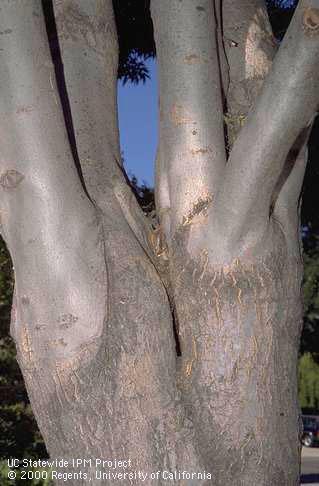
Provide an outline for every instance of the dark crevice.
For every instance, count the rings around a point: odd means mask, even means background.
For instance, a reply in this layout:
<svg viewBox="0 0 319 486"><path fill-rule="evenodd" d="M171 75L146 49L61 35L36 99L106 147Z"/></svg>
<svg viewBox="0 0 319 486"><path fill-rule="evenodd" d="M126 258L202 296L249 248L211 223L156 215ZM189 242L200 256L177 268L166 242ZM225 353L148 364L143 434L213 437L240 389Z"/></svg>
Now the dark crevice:
<svg viewBox="0 0 319 486"><path fill-rule="evenodd" d="M229 76L227 80L223 80L222 69L222 56L224 56L228 71L228 77L229 75L229 70L230 70L227 56L224 42L223 21L223 17L222 0L216 0L219 4L219 10L216 9L216 4L214 1L214 13L216 25L215 38L216 38L217 52L219 71L220 82L222 97L223 113L227 115L228 109L227 100L229 85ZM230 149L228 135L228 130L226 122L224 120L223 124L224 138L225 142L226 158L229 159ZM221 43L219 42L218 31L220 30ZM218 10L219 12L219 19L218 16ZM223 84L226 83L226 86Z"/></svg>
<svg viewBox="0 0 319 486"><path fill-rule="evenodd" d="M177 356L179 357L182 355L180 341L179 334L179 330L178 319L176 309L174 306L172 309L173 329L175 341L175 347Z"/></svg>

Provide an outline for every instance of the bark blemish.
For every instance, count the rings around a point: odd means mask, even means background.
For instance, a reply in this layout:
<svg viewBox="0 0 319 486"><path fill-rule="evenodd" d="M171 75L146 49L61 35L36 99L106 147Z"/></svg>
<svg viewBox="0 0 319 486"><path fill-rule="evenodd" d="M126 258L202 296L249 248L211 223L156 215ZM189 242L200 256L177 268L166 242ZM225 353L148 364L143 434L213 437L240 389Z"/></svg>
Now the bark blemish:
<svg viewBox="0 0 319 486"><path fill-rule="evenodd" d="M47 326L41 325L36 325L35 328L37 331L41 331L47 328L45 327Z"/></svg>
<svg viewBox="0 0 319 486"><path fill-rule="evenodd" d="M25 295L23 295L21 299L22 304L24 305L28 305L30 303L30 299Z"/></svg>
<svg viewBox="0 0 319 486"><path fill-rule="evenodd" d="M319 34L319 8L310 7L305 10L305 12L303 18L303 28L306 34L311 36Z"/></svg>
<svg viewBox="0 0 319 486"><path fill-rule="evenodd" d="M0 31L0 35L3 35L12 33L12 29L8 29L10 28L3 30L5 31Z"/></svg>
<svg viewBox="0 0 319 486"><path fill-rule="evenodd" d="M67 345L63 338L60 338L56 340L48 341L46 343L46 348L49 349L51 347L57 347L61 346L66 347Z"/></svg>
<svg viewBox="0 0 319 486"><path fill-rule="evenodd" d="M170 118L172 122L175 126L178 126L187 124L192 123L192 120L192 119L189 112L182 106L178 104L173 104L170 114ZM195 125L196 123L197 122L193 122Z"/></svg>
<svg viewBox="0 0 319 486"><path fill-rule="evenodd" d="M198 149L191 149L191 154L194 155L202 155L207 154L210 150L209 148L203 149L205 148L202 148Z"/></svg>
<svg viewBox="0 0 319 486"><path fill-rule="evenodd" d="M8 189L16 188L22 181L24 179L24 175L23 175L19 172L13 169L9 170L8 170L1 175L0 178L0 184L3 188Z"/></svg>
<svg viewBox="0 0 319 486"><path fill-rule="evenodd" d="M200 62L200 56L199 56L195 54L191 54L184 57L184 62L187 64L192 65L196 64Z"/></svg>
<svg viewBox="0 0 319 486"><path fill-rule="evenodd" d="M71 5L67 5L62 11L61 15L57 15L57 23L59 26L60 30L59 34L63 39L67 40L70 38L75 42L80 38L84 38L88 46L95 48L96 46L96 41L94 33L94 26L92 22L89 17L82 13L80 9L75 7Z"/></svg>
<svg viewBox="0 0 319 486"><path fill-rule="evenodd" d="M30 365L33 361L33 349L31 343L31 341L28 329L24 326L22 330L21 341L21 349L23 357L27 359Z"/></svg>
<svg viewBox="0 0 319 486"><path fill-rule="evenodd" d="M189 377L192 373L193 366L196 361L198 357L197 350L197 346L196 341L194 335L192 338L192 358L187 362L185 370L185 374Z"/></svg>
<svg viewBox="0 0 319 486"><path fill-rule="evenodd" d="M193 209L189 212L188 216L183 218L182 226L185 226L191 223L194 217L199 215L203 212L205 216L206 215L206 211L208 207L212 201L212 198L213 197L209 196L205 198L199 198L197 202L194 204Z"/></svg>
<svg viewBox="0 0 319 486"><path fill-rule="evenodd" d="M161 257L166 260L168 260L168 249L164 233L161 226L159 226L159 227L149 233L148 238L150 244L154 252L157 257Z"/></svg>
<svg viewBox="0 0 319 486"><path fill-rule="evenodd" d="M205 8L204 7L199 5L200 6L196 6L196 8L198 11L202 11L205 12Z"/></svg>
<svg viewBox="0 0 319 486"><path fill-rule="evenodd" d="M207 249L203 249L201 253L201 256L204 260L202 271L198 279L200 281L202 280L206 272L209 262L208 250Z"/></svg>
<svg viewBox="0 0 319 486"><path fill-rule="evenodd" d="M78 321L78 317L70 313L71 314L62 314L58 319L58 323L60 327L60 328L67 329L71 327L74 323Z"/></svg>
<svg viewBox="0 0 319 486"><path fill-rule="evenodd" d="M110 31L110 27L105 20L105 15L102 14L100 21L93 16L91 16L86 14L84 10L74 4L67 4L64 6L61 1L61 6L56 17L56 21L59 31L59 36L64 41L70 41L75 43L83 41L88 48L93 50L105 61L105 48L103 39L106 32Z"/></svg>
<svg viewBox="0 0 319 486"><path fill-rule="evenodd" d="M245 44L245 63L246 79L250 79L254 80L256 78L264 79L270 69L271 61L273 56L274 42L273 34L268 27L268 20L266 20L264 9L258 9L257 13L255 14L249 27Z"/></svg>
<svg viewBox="0 0 319 486"><path fill-rule="evenodd" d="M73 391L74 389L76 392L76 383L71 382L70 375L70 371L69 366L61 365L63 366L57 364L53 378L56 388L56 392L61 405L63 408L64 403L71 403L77 399L76 393L75 395Z"/></svg>
<svg viewBox="0 0 319 486"><path fill-rule="evenodd" d="M34 108L33 107L32 105L20 105L22 106L18 106L17 110L16 108L16 113L19 114L24 114L32 112Z"/></svg>

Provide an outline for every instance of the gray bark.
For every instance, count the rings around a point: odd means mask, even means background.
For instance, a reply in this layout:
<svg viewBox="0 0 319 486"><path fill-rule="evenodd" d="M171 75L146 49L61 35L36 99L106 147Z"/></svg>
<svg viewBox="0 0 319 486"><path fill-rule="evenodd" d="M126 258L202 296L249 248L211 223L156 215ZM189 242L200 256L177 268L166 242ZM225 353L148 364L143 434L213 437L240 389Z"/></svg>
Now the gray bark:
<svg viewBox="0 0 319 486"><path fill-rule="evenodd" d="M160 201L159 210L164 209L169 210L170 232L172 235L191 211L195 200L211 198L216 191L219 178L226 160L225 155L220 77L217 59L216 29L213 4L210 0L204 1L198 6L191 2L164 1L152 3L152 12L154 24L159 66L160 111L159 174L163 180L167 177L170 207ZM164 190L159 179L159 186Z"/></svg>
<svg viewBox="0 0 319 486"><path fill-rule="evenodd" d="M317 72L318 54L318 3L301 2L272 67L271 62L275 48L261 2L228 2L223 4L224 30L218 35L220 59L226 55L229 72L220 60L221 80L229 118L240 118L228 132L231 137L229 161L225 165L219 156L211 162L210 172L215 178L215 191L211 186L208 195L178 192L178 197L186 201L176 229L169 236L171 281L173 286L180 333L181 359L180 387L189 415L195 426L201 457L216 474L215 484L237 484L294 485L299 483L299 441L296 364L302 316L300 292L302 272L298 231L298 199L304 171L303 146L319 97ZM180 2L153 2L153 12L162 83L174 76L177 60L170 66L167 60L161 71L166 53L176 48L175 31L180 45L187 45L190 28L183 30L175 13L180 7ZM180 147L170 141L175 129L167 114L160 122L162 138L159 143L166 147L166 165L176 164L181 175L190 171L200 177L189 153L180 157ZM213 129L205 109L219 87L216 82L201 90L202 124L215 132L209 136L215 143L221 116L217 107ZM184 1L182 6L188 10L188 17L199 17L203 8L209 12L213 3ZM177 181L168 171L168 185L173 193L183 182L184 176ZM175 78L191 90L195 77ZM196 80L204 76L207 66L197 65ZM182 204L170 198L170 212L175 215L175 203L180 210ZM160 103L167 107L168 98L164 89L160 94ZM220 23L220 4L216 1L215 12ZM186 134L190 137L192 127L185 125ZM210 58L210 73L217 65ZM182 107L187 111L192 101Z"/></svg>
<svg viewBox="0 0 319 486"><path fill-rule="evenodd" d="M176 359L170 308L165 290L155 269L125 218L114 187L106 187L104 203L92 192L99 204L90 202L83 189L72 160L54 80L40 1L29 3L12 2L4 8L1 19L3 30L10 29L5 41L1 84L7 90L1 95L2 131L8 135L1 149L1 206L3 232L15 266L15 299L11 332L17 344L18 358L25 380L33 409L51 457L130 458L137 470L154 471L189 462L192 457L193 446L186 435L193 433L184 418L175 379ZM114 164L113 151L107 150L105 154L106 164ZM89 178L88 191L99 188ZM176 438L183 447L175 447ZM110 2L105 2L105 8L110 8ZM111 48L116 44L113 37Z"/></svg>
<svg viewBox="0 0 319 486"><path fill-rule="evenodd" d="M151 2L159 64L160 86L160 136L156 173L156 203L161 225L154 235L131 193L121 170L116 104L117 44L111 0L55 0L54 8L84 187L81 183L68 142L39 0L23 3L16 0L1 5L0 95L1 117L0 178L1 231L11 253L15 269L15 291L11 330L33 409L51 457L80 458L131 459L133 468L148 473L165 470L210 473L206 479L177 479L177 485L293 486L299 484L299 410L297 400L297 358L302 319L300 289L302 277L298 209L310 125L319 101L318 46L319 0L302 1L272 64L275 49L265 11L260 0L229 2L163 0ZM172 308L178 321L182 356L176 357ZM107 484L94 477L94 468L85 468L92 479L73 479L68 484ZM242 19L237 30L233 29L233 17ZM167 484L161 474L152 484ZM123 484L142 484L137 477ZM223 132L226 118L228 140Z"/></svg>

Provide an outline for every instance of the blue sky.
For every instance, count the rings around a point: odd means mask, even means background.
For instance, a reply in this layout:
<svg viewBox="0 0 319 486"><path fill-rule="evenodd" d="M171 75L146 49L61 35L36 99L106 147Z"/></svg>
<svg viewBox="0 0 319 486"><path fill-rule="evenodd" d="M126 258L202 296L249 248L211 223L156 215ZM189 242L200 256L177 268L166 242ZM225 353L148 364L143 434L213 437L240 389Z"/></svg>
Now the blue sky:
<svg viewBox="0 0 319 486"><path fill-rule="evenodd" d="M141 83L135 85L128 83L124 86L119 81L118 92L119 124L120 128L121 149L125 160L125 167L129 175L135 175L141 184L144 180L149 185L153 186L154 176L154 162L156 154L157 140L158 114L157 85L156 61L152 60L148 60L146 64L149 69L151 79L147 80L145 84Z"/></svg>
<svg viewBox="0 0 319 486"><path fill-rule="evenodd" d="M147 80L145 84L142 83L135 85L128 83L124 86L119 81L118 90L118 99L121 148L124 156L126 169L129 175L135 175L141 184L144 180L149 185L154 185L154 162L156 153L158 120L157 83L157 72L155 60L149 60L145 62L149 69L151 79ZM286 7L292 6L296 0L276 0L279 5Z"/></svg>

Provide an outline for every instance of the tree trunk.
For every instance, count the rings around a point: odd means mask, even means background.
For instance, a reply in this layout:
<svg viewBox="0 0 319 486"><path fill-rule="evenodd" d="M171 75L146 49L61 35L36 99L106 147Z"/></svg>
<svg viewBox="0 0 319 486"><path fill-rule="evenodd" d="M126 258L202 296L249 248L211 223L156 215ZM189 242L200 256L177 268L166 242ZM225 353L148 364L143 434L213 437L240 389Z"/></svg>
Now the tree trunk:
<svg viewBox="0 0 319 486"><path fill-rule="evenodd" d="M140 211L123 174L120 159L116 101L116 84L118 49L111 0L54 0L54 8L76 145L71 151L60 103L40 0L22 3L15 0L2 5L1 20L1 112L0 131L4 134L0 150L1 232L9 248L15 268L15 290L11 330L35 416L52 459L62 458L69 463L60 473L70 472L69 484L96 485L118 482L112 474L122 473L123 484L166 484L168 479L180 485L293 486L299 484L300 451L296 369L302 314L300 291L302 272L298 226L299 195L305 166L305 146L319 97L318 0L301 1L273 65L274 45L265 10L259 0L230 2L164 0L151 2L160 73L160 135L156 180L156 203L161 224L155 233ZM108 468L95 460L130 461L128 468ZM181 356L177 356L172 317L177 321ZM241 15L240 29L234 29L229 19ZM65 477L53 476L57 485L65 484ZM88 460L78 468L71 459Z"/></svg>
<svg viewBox="0 0 319 486"><path fill-rule="evenodd" d="M181 362L180 382L183 400L194 424L200 446L200 455L204 460L205 468L209 468L214 474L214 485L233 484L254 485L299 485L299 462L300 446L298 421L299 409L297 398L297 359L302 320L302 309L300 297L301 277L301 259L288 254L284 235L279 230L273 250L248 261L236 259L232 265L210 265L205 250L199 258L192 258L184 247L189 237L187 228L176 246L176 259L173 266L182 270L174 273L176 286L175 301L177 306L180 330Z"/></svg>

